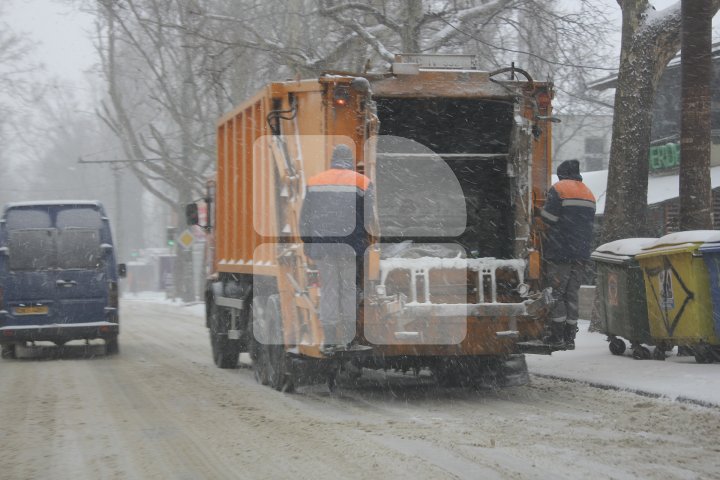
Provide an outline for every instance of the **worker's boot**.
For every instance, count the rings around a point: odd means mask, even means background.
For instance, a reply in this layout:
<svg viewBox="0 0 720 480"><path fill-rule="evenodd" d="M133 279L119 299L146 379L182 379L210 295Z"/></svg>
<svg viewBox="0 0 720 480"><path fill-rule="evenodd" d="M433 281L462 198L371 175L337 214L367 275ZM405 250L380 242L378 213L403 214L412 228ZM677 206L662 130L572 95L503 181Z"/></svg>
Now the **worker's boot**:
<svg viewBox="0 0 720 480"><path fill-rule="evenodd" d="M544 343L551 346L560 347L564 347L564 328L565 324L562 322L551 322L550 327L550 335L543 339Z"/></svg>
<svg viewBox="0 0 720 480"><path fill-rule="evenodd" d="M565 323L564 325L563 336L564 342L567 350L575 350L575 342L576 334L578 330L577 324L573 324Z"/></svg>

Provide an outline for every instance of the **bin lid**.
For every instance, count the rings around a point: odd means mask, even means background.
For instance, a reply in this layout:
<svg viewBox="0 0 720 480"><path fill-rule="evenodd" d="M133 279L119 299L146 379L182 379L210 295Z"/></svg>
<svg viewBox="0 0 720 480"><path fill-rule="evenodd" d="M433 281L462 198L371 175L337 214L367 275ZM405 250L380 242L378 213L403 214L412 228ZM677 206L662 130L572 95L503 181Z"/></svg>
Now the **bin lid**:
<svg viewBox="0 0 720 480"><path fill-rule="evenodd" d="M640 259L657 255L662 255L687 252L690 253L697 251L703 243L720 242L720 231L714 230L693 230L691 231L676 232L661 237L654 242L644 247L642 252L637 254L637 258Z"/></svg>
<svg viewBox="0 0 720 480"><path fill-rule="evenodd" d="M644 247L654 242L658 238L646 238L628 238L606 243L596 248L590 257L596 261L605 261L613 263L623 263L632 260L635 255L642 252Z"/></svg>
<svg viewBox="0 0 720 480"><path fill-rule="evenodd" d="M661 246L678 245L688 243L699 243L697 244L707 243L720 242L720 230L693 230L691 231L675 232L661 237L651 244L645 247L644 250L649 250Z"/></svg>

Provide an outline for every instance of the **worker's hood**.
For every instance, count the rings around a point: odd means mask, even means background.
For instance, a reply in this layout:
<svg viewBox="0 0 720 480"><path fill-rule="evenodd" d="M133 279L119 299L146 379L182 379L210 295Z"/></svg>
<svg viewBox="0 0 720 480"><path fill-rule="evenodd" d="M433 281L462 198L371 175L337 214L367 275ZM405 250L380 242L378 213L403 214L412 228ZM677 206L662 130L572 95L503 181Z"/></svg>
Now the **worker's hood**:
<svg viewBox="0 0 720 480"><path fill-rule="evenodd" d="M340 144L336 146L333 151L331 162L331 168L342 169L347 169L351 170L354 169L354 158L352 150L348 146Z"/></svg>

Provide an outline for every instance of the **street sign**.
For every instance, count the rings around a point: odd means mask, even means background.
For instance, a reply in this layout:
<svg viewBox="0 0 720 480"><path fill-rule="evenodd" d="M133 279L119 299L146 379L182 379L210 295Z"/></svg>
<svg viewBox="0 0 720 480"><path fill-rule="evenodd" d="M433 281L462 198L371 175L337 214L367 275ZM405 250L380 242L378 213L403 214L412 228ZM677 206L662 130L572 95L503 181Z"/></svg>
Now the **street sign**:
<svg viewBox="0 0 720 480"><path fill-rule="evenodd" d="M178 238L178 241L180 245L186 249L189 249L192 245L194 241L194 237L192 233L187 229L182 232Z"/></svg>

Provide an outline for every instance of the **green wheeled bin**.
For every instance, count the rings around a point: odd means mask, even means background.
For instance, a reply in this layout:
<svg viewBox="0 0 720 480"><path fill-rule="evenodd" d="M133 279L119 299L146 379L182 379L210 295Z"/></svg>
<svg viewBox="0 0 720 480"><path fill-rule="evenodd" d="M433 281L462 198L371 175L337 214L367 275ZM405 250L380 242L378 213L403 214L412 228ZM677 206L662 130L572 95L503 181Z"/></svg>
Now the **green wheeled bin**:
<svg viewBox="0 0 720 480"><path fill-rule="evenodd" d="M597 272L596 287L599 298L598 313L600 320L600 329L608 338L610 352L615 355L622 355L627 348L624 339L630 342L633 359L649 359L653 355L645 345L654 345L650 332L647 311L643 273L635 257L644 247L658 239L652 238L629 238L611 242L600 246L592 253L591 258L595 263Z"/></svg>
<svg viewBox="0 0 720 480"><path fill-rule="evenodd" d="M699 248L704 244L720 241L720 232L711 230L698 230L675 233L662 237L652 244L645 247L642 253L636 255L644 274L650 333L655 343L654 359L665 360L665 352L675 346L691 349L699 363L705 363L707 349L720 345L720 339L714 329L709 272Z"/></svg>

